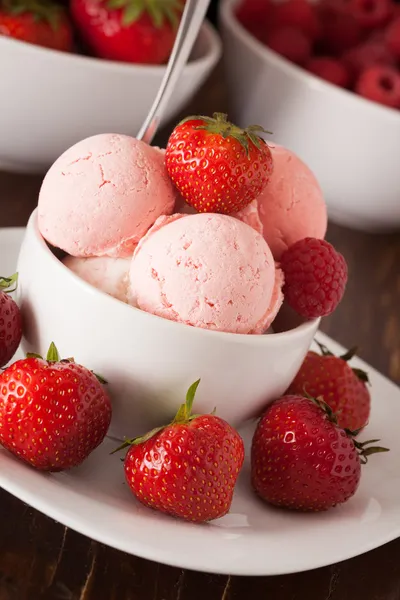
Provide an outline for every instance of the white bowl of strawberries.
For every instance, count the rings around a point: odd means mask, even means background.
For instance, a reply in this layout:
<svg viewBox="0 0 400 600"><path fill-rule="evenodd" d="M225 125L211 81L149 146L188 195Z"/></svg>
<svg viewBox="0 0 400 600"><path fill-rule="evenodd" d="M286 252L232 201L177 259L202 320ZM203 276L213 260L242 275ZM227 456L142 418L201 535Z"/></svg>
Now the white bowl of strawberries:
<svg viewBox="0 0 400 600"><path fill-rule="evenodd" d="M87 136L106 131L135 135L140 128L158 91L173 44L183 2L168 3L167 11L163 0L152 2L152 17L143 5L141 10L125 15L128 6L76 0L64 9L61 0L39 0L31 9L21 6L18 12L12 3L3 2L0 14L0 67L4 77L6 91L0 99L0 125L2 133L0 144L0 165L3 169L27 172L44 172L57 157L72 144ZM221 52L221 43L213 27L205 21L188 63L184 68L175 92L163 116L163 124L172 118L190 99L206 78L219 59Z"/></svg>
<svg viewBox="0 0 400 600"><path fill-rule="evenodd" d="M307 4L306 0L286 0L275 7L271 2L224 0L221 4L220 18L225 49L225 61L233 116L240 125L251 120L273 130L273 138L298 154L314 171L325 194L330 217L336 222L355 228L373 231L398 229L400 225L400 205L399 201L400 175L395 157L400 153L400 82L398 37L396 33L400 28L397 6L388 0L361 3L356 0L322 0L317 4Z"/></svg>

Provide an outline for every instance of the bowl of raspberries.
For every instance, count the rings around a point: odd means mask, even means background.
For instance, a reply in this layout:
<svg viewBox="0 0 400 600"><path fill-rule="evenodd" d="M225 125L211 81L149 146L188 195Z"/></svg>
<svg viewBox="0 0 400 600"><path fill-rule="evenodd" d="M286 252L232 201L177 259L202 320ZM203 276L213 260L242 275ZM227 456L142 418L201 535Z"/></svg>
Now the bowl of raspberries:
<svg viewBox="0 0 400 600"><path fill-rule="evenodd" d="M238 123L248 120L249 114L258 121L269 124L275 139L295 152L310 165L322 185L331 219L349 227L371 231L395 230L400 228L400 175L395 158L400 151L400 4L392 0L279 0L222 0L220 18L225 50L225 62L231 112Z"/></svg>

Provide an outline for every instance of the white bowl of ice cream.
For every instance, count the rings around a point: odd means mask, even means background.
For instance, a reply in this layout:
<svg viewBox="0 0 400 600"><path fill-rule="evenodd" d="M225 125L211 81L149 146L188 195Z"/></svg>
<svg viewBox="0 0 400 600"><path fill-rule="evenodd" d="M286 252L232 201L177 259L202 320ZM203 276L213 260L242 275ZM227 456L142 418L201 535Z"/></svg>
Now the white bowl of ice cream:
<svg viewBox="0 0 400 600"><path fill-rule="evenodd" d="M55 341L61 354L87 366L107 379L113 402L114 414L111 433L119 437L135 435L171 417L189 385L199 378L202 382L196 400L195 411L212 411L215 405L220 416L237 425L258 414L267 403L284 392L299 368L318 326L318 320L304 321L282 305L282 275L268 245L258 230L261 224L255 203L233 216L214 214L173 214L182 204L165 168L163 152L131 138L114 134L104 134L84 140L64 153L48 171L40 191L38 207L31 216L18 262L19 281L18 297L24 320L24 350L44 353L51 341ZM316 194L315 205L320 207L319 231L313 231L314 219L306 219L294 226L289 215L283 226L278 219L278 212L287 215L285 202L294 195L292 189L283 187L276 210L266 190L262 198L277 214L279 243L290 243L309 234L323 236L326 226L326 213L321 195ZM277 158L276 182L272 176L269 186L281 188L279 162ZM282 248L273 244L273 231L267 235L277 257ZM273 148L277 157L279 152L287 159L287 152ZM315 181L310 173L309 184L313 189ZM300 164L296 172L305 175ZM295 160L289 152L290 163Z"/></svg>
<svg viewBox="0 0 400 600"><path fill-rule="evenodd" d="M400 172L396 158L400 151L400 115L398 111L381 106L328 83L291 63L262 44L241 25L234 13L238 0L222 0L220 17L230 104L231 116L239 126L247 125L249 121L257 123L274 132L273 139L294 151L309 165L319 180L327 202L330 217L341 224L370 231L393 230L400 228Z"/></svg>
<svg viewBox="0 0 400 600"><path fill-rule="evenodd" d="M220 332L187 325L154 315L124 303L97 289L75 274L56 257L39 232L36 210L30 218L18 263L19 280L18 299L23 315L25 331L23 350L44 353L53 339L64 357L73 355L76 360L106 378L113 403L113 418L110 433L118 437L129 436L141 433L173 416L189 385L201 377L201 381L196 398L195 411L206 412L217 408L218 415L237 425L258 414L267 403L283 393L300 367L318 327L319 320L304 321L282 314L275 328L277 332L263 335Z"/></svg>
<svg viewBox="0 0 400 600"><path fill-rule="evenodd" d="M0 168L26 172L44 172L61 153L80 139L106 131L113 131L135 136L142 125L159 88L166 69L165 65L141 65L120 63L69 53L54 51L0 35L0 66L6 91L0 97ZM210 24L205 22L195 45L191 59L184 68L175 91L163 116L162 123L166 122L179 112L204 81L219 59L221 52L221 45L218 35Z"/></svg>

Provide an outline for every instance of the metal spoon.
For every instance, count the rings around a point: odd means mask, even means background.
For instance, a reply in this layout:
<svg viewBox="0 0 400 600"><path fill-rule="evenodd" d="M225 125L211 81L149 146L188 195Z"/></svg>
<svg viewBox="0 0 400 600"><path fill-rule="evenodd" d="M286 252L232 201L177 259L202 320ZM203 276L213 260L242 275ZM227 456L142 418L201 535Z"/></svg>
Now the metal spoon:
<svg viewBox="0 0 400 600"><path fill-rule="evenodd" d="M187 0L175 41L169 60L165 74L156 97L145 121L136 137L141 140L150 144L159 126L162 115L174 89L183 68L187 61L203 21L209 5L210 0Z"/></svg>

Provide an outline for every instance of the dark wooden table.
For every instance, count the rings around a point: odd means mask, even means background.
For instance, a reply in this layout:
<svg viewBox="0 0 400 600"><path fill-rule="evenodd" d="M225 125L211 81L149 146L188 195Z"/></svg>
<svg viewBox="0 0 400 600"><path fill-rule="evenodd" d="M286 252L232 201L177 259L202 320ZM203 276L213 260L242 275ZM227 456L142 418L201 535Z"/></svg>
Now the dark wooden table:
<svg viewBox="0 0 400 600"><path fill-rule="evenodd" d="M330 567L296 575L262 578L228 577L186 571L150 562L106 547L60 525L0 490L0 600L205 600L338 600L400 600L400 539L365 555ZM350 280L345 298L336 313L323 321L321 329L348 347L358 343L361 356L396 382L400 382L400 235L369 235L330 224L328 238L345 256L350 266ZM0 227L24 225L36 204L41 177L0 173ZM209 114L215 110L227 110L228 105L221 80L221 73L217 72L193 101L189 110ZM163 144L167 135L164 131L156 142Z"/></svg>

